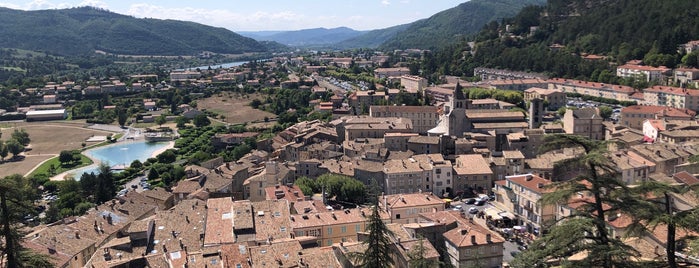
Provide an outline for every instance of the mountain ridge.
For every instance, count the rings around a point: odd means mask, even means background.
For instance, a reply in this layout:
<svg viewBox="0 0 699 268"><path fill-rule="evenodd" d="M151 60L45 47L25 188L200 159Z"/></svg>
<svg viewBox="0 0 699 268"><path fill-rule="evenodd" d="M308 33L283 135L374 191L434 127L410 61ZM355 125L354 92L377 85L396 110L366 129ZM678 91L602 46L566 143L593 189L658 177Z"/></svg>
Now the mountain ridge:
<svg viewBox="0 0 699 268"><path fill-rule="evenodd" d="M268 48L253 39L245 37L221 27L214 27L187 21L151 19L141 19L93 7L80 7L67 9L25 11L6 8L0 8L0 42L0 47L16 48L49 52L61 55L68 55L90 53L96 50L100 50L115 54L142 55L192 55L206 50L217 53L236 54L250 52L264 52Z"/></svg>

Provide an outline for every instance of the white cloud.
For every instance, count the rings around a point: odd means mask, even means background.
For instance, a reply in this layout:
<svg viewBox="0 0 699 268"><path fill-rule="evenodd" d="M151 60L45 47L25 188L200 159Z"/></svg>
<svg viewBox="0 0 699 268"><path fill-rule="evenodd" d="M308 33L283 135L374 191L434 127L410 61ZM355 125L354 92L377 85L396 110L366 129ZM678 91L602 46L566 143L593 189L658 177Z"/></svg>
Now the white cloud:
<svg viewBox="0 0 699 268"><path fill-rule="evenodd" d="M0 6L6 7L14 9L25 10L32 10L55 9L63 9L78 6L92 6L107 9L107 5L103 1L97 0L83 0L80 4L76 5L62 2L56 3L46 0L33 0L33 1L22 4L24 5L20 5L9 3L4 3L0 2Z"/></svg>
<svg viewBox="0 0 699 268"><path fill-rule="evenodd" d="M4 7L12 9L22 9L22 7L18 5L10 3L0 2L0 7Z"/></svg>
<svg viewBox="0 0 699 268"><path fill-rule="evenodd" d="M392 3L388 0L382 0L381 3L382 5L387 6L391 4Z"/></svg>

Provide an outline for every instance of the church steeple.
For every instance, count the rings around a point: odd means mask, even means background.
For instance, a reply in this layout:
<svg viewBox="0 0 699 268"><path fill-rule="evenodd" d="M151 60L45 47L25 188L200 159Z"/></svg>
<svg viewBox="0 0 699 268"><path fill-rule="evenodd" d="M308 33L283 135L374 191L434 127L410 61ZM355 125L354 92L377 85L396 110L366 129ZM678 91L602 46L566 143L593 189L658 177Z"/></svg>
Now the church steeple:
<svg viewBox="0 0 699 268"><path fill-rule="evenodd" d="M457 80L457 83L455 87L454 94L454 98L458 100L463 100L467 98L464 96L463 89L459 82Z"/></svg>

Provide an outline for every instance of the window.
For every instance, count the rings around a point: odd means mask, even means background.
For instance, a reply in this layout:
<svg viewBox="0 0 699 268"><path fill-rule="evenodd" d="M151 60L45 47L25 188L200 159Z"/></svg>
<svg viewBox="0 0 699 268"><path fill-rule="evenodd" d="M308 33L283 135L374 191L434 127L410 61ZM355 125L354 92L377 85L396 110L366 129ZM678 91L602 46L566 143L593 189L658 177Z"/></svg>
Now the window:
<svg viewBox="0 0 699 268"><path fill-rule="evenodd" d="M332 228L330 227L328 228L327 229L327 233L328 235L332 235Z"/></svg>
<svg viewBox="0 0 699 268"><path fill-rule="evenodd" d="M347 227L346 226L342 226L341 229L341 233L346 233L347 231Z"/></svg>
<svg viewBox="0 0 699 268"><path fill-rule="evenodd" d="M361 228L359 224L356 224L355 226L355 230L356 232L360 232Z"/></svg>
<svg viewBox="0 0 699 268"><path fill-rule="evenodd" d="M280 227L280 232L285 233L286 231L286 227Z"/></svg>
<svg viewBox="0 0 699 268"><path fill-rule="evenodd" d="M396 214L396 219L400 219L401 214L400 216L400 214Z"/></svg>
<svg viewBox="0 0 699 268"><path fill-rule="evenodd" d="M327 246L332 246L332 239L328 239L327 242Z"/></svg>

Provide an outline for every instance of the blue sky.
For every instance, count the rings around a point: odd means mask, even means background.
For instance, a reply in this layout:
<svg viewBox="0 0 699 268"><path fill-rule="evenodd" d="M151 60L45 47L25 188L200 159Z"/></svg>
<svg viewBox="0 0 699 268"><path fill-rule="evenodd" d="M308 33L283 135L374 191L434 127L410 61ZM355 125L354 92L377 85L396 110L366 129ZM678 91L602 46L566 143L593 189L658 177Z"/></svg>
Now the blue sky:
<svg viewBox="0 0 699 268"><path fill-rule="evenodd" d="M89 5L104 8L114 12L139 17L185 20L226 28L235 31L281 30L294 30L320 27L331 28L344 26L359 30L378 29L411 22L428 17L438 12L455 6L468 0L198 0L192 1L140 0L35 0L31 1L11 0L0 0L0 6L21 10L55 9Z"/></svg>

